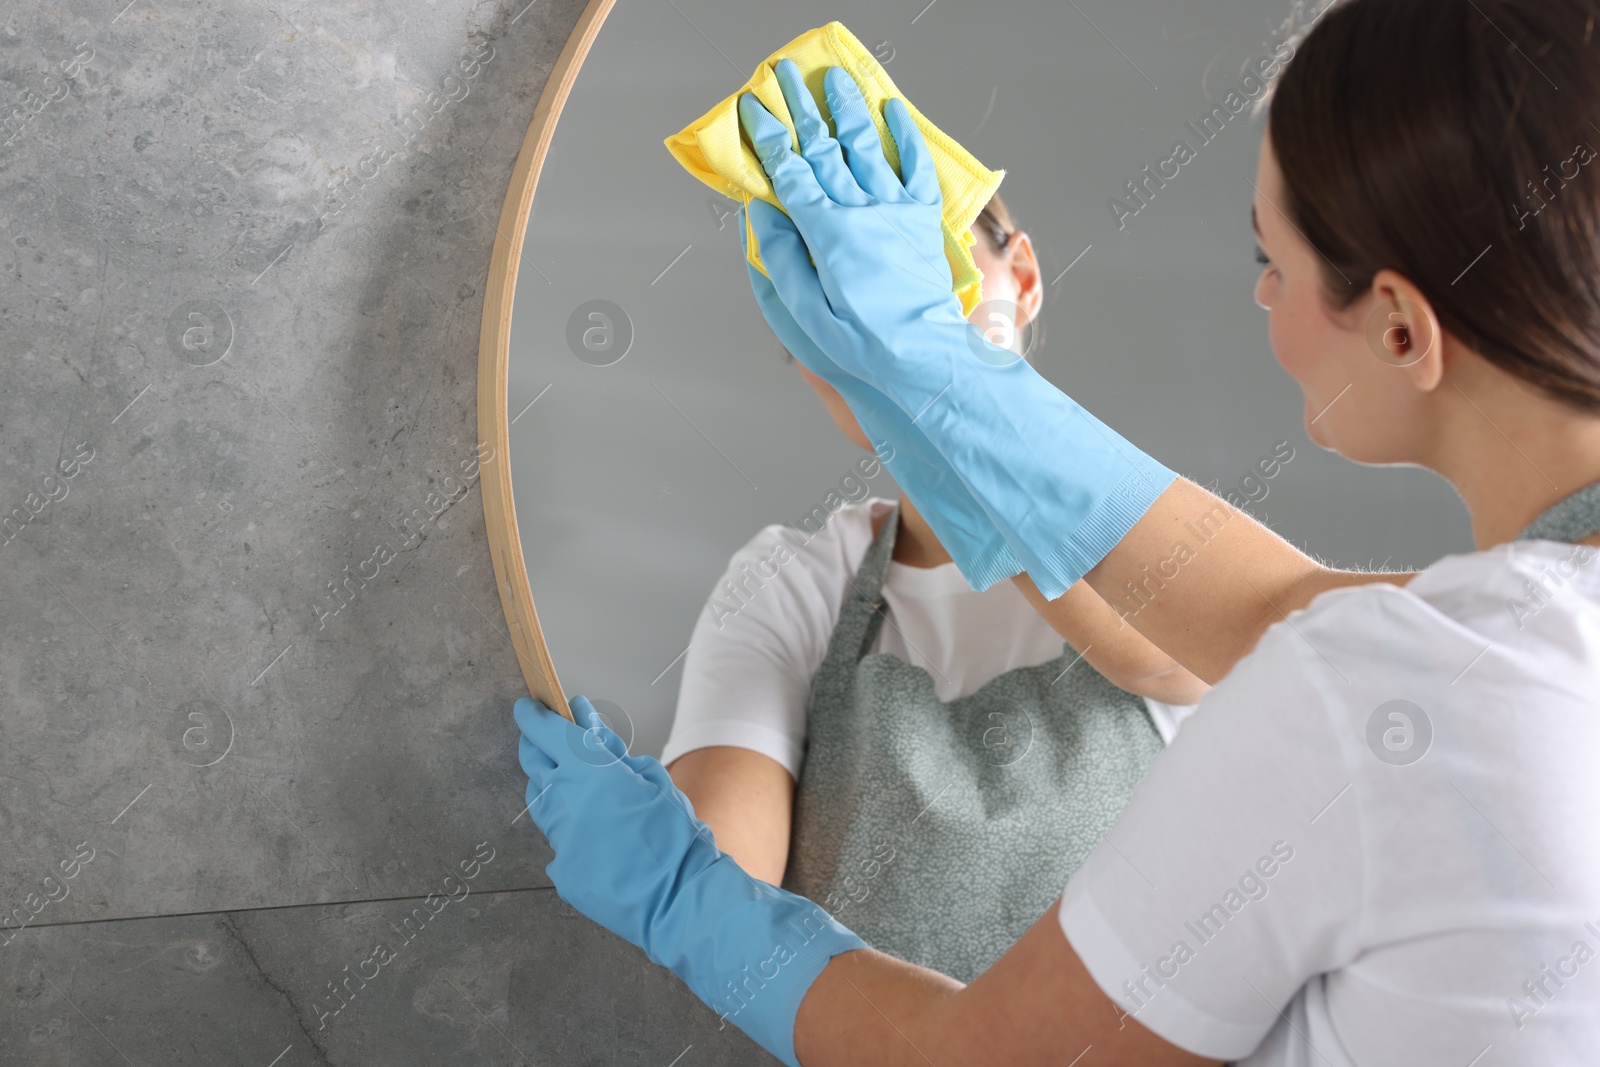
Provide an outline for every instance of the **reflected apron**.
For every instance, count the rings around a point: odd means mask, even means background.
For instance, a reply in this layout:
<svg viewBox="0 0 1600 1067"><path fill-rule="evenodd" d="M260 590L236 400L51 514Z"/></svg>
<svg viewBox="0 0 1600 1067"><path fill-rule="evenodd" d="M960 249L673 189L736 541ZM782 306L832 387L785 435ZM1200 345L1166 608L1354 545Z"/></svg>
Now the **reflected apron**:
<svg viewBox="0 0 1600 1067"><path fill-rule="evenodd" d="M856 574L812 689L806 747L795 800L790 852L783 887L818 902L877 949L969 983L1003 955L1058 899L1071 875L1112 825L1162 744L1143 699L1114 686L1069 647L1051 663L1008 671L967 696L941 703L929 673L887 653L867 654L884 619L881 587L893 550L899 515L898 505L886 518Z"/></svg>

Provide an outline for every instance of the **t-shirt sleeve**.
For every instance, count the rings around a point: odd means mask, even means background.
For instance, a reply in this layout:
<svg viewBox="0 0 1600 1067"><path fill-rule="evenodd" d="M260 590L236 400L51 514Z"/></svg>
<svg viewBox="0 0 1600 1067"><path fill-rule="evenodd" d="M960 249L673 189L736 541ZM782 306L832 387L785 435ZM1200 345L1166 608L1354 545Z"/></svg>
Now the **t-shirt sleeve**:
<svg viewBox="0 0 1600 1067"><path fill-rule="evenodd" d="M1352 795L1351 757L1330 704L1342 686L1337 670L1313 648L1291 618L1270 629L1252 653L1203 698L1196 713L1155 760L1116 824L1069 881L1057 911L1062 930L1097 983L1122 1010L1165 1039L1196 1054L1230 1060L1246 1056L1262 1041L1303 986L1349 961L1358 950L1364 865L1359 807Z"/></svg>
<svg viewBox="0 0 1600 1067"><path fill-rule="evenodd" d="M1171 744L1183 722L1197 709L1199 705L1181 705L1171 704L1144 697L1150 716L1164 744Z"/></svg>
<svg viewBox="0 0 1600 1067"><path fill-rule="evenodd" d="M686 656L675 717L660 760L665 764L694 749L716 745L738 746L760 752L779 762L798 780L802 763L811 682L823 660L842 601L845 582L845 560L826 543L808 543L805 533L779 525L765 528L733 556L697 620Z"/></svg>

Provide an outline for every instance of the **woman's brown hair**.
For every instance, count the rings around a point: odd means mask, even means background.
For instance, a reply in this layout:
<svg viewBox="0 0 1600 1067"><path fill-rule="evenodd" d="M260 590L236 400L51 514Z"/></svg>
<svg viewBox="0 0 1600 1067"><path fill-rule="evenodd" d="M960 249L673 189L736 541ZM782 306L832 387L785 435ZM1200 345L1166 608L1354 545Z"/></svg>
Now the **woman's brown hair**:
<svg viewBox="0 0 1600 1067"><path fill-rule="evenodd" d="M1282 210L1320 255L1326 305L1341 312L1367 293L1377 270L1390 267L1425 293L1444 328L1498 367L1581 409L1600 412L1600 163L1594 146L1600 145L1600 4L1593 0L1334 0L1301 36L1270 94L1269 135L1284 181Z"/></svg>

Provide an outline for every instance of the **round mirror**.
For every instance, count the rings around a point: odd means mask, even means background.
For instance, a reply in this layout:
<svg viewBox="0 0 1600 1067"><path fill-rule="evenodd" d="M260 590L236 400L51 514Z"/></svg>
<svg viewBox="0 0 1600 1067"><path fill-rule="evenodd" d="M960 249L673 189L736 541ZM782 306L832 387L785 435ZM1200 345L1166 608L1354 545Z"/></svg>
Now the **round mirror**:
<svg viewBox="0 0 1600 1067"><path fill-rule="evenodd" d="M888 472L863 475L864 451L846 439L763 320L750 291L732 202L689 176L662 143L741 86L768 55L804 31L841 18L927 118L1006 177L1000 189L1018 228L1032 236L1045 298L1024 350L1036 369L1153 456L1224 495L1335 563L1423 565L1451 538L1469 547L1459 503L1443 484L1416 471L1362 472L1316 450L1305 437L1297 388L1275 363L1252 291L1257 274L1248 219L1261 122L1226 105L1279 46L1286 8L1279 0L1217 0L1179 5L1082 3L993 6L865 0L848 9L804 1L754 7L734 0L681 0L616 7L599 0L585 14L551 78L506 197L485 306L480 394L482 439L504 450L507 462L485 468L484 496L503 602L531 692L560 708L566 693L586 693L636 753L659 754L668 734L692 632L703 611L735 610L760 588L718 589L731 554L771 523L803 527L867 496L896 498ZM1387 481L1396 508L1373 509L1374 478Z"/></svg>

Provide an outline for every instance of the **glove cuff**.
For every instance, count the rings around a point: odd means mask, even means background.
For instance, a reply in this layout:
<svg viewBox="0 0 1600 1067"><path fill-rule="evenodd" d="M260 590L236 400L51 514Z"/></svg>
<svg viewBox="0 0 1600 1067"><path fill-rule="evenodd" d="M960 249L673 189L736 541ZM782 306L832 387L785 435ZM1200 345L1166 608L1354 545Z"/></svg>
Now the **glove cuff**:
<svg viewBox="0 0 1600 1067"><path fill-rule="evenodd" d="M1056 599L1110 553L1176 478L1177 474L1138 449L1022 362L1004 367L965 367L940 399L927 405L917 424L980 505L1046 599Z"/></svg>
<svg viewBox="0 0 1600 1067"><path fill-rule="evenodd" d="M695 915L680 914L682 932L694 931L690 943L680 943L673 952L651 954L653 961L671 968L701 1000L790 1067L800 1067L794 1049L794 1023L803 997L834 955L871 946L813 901L751 877L724 853L679 892L673 910L684 907Z"/></svg>
<svg viewBox="0 0 1600 1067"><path fill-rule="evenodd" d="M739 1013L741 1017L727 1016L748 1035L789 1067L801 1067L794 1046L794 1027L800 1005L809 990L833 956L849 951L871 948L869 944L820 908L814 907L827 918L821 929L803 943L793 959L781 966L780 979L783 984L772 991L776 994L757 1015L746 1021L740 1020L756 1006L753 1001Z"/></svg>

